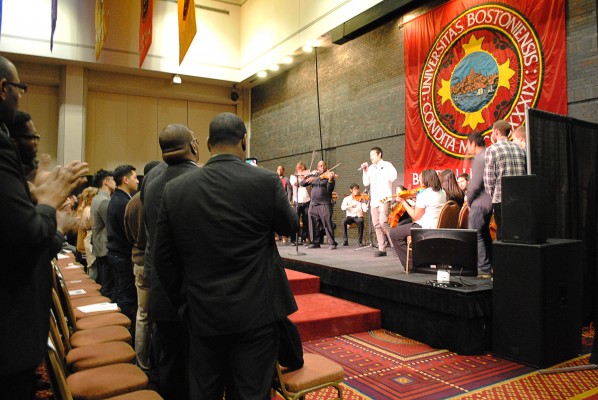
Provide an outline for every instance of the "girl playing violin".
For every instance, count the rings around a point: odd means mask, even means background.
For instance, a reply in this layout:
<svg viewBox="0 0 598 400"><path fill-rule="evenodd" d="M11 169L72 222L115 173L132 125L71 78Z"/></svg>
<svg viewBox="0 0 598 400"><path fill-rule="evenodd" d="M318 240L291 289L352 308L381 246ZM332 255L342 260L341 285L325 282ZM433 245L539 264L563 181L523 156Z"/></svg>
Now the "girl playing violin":
<svg viewBox="0 0 598 400"><path fill-rule="evenodd" d="M404 269L406 264L407 244L407 238L411 233L411 227L431 229L436 227L439 215L442 208L446 202L446 195L441 186L440 180L436 172L432 168L422 172L421 180L422 185L425 189L417 195L415 206L411 206L405 198L399 196L398 198L405 210L413 220L413 224L409 224L399 225L390 231L390 237L393 243L394 248Z"/></svg>

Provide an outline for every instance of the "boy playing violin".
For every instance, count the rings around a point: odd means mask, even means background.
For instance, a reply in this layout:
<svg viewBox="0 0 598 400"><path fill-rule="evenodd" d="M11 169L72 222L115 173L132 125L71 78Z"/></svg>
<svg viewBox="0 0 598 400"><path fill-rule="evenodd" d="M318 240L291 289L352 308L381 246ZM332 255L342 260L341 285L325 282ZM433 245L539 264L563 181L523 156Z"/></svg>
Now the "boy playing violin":
<svg viewBox="0 0 598 400"><path fill-rule="evenodd" d="M347 225L354 223L357 225L358 231L358 243L361 248L363 245L364 219L364 212L367 212L369 196L360 194L360 186L354 182L350 187L351 195L344 198L340 208L347 213L343 221L342 226L343 242L343 246L348 246Z"/></svg>

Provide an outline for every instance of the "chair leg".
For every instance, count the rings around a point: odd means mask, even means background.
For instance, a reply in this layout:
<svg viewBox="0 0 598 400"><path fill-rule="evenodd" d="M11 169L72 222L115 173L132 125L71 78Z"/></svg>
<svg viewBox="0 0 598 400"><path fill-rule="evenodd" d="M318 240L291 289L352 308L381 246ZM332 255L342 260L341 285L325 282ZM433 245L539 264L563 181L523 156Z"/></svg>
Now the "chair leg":
<svg viewBox="0 0 598 400"><path fill-rule="evenodd" d="M407 248L406 261L406 265L404 266L405 270L405 273L408 274L409 272L409 262L411 254L412 248L412 240L411 236L408 236L407 239Z"/></svg>

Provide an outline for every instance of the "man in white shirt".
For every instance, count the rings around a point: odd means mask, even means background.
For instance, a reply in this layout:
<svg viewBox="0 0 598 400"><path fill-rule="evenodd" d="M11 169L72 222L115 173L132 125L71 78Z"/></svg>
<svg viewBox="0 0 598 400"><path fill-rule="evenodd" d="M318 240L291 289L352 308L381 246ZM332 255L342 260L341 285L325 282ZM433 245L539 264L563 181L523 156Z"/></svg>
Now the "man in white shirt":
<svg viewBox="0 0 598 400"><path fill-rule="evenodd" d="M302 244L308 240L309 236L309 222L308 211L310 203L310 198L309 189L299 184L310 171L306 171L306 166L302 161L296 164L295 174L291 175L289 181L292 188L292 198L294 207L296 211L298 220L297 221L298 227L300 217L303 225L300 239ZM295 243L295 235L293 235L290 242Z"/></svg>
<svg viewBox="0 0 598 400"><path fill-rule="evenodd" d="M383 153L381 148L377 147L373 147L370 152L371 166L364 162L361 166L363 173L363 182L364 186L370 186L370 191L372 223L374 224L378 245L378 250L374 255L375 257L386 256L385 240L390 228L388 221L388 213L390 197L392 194L392 183L397 179L397 171L391 163L387 162L382 159ZM382 203L383 199L388 199Z"/></svg>
<svg viewBox="0 0 598 400"><path fill-rule="evenodd" d="M358 184L354 183L350 186L351 195L344 198L340 208L347 213L342 224L343 242L343 246L348 246L347 225L354 223L357 225L358 231L358 243L360 247L363 246L364 218L363 219L364 212L367 212L368 206L363 195L360 194L360 188Z"/></svg>

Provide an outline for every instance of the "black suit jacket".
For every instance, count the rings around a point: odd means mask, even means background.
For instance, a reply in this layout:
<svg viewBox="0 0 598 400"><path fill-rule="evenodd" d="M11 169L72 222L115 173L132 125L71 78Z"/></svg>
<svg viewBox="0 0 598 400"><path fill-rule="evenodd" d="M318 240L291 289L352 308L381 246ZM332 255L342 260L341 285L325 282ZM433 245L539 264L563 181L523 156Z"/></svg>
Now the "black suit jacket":
<svg viewBox="0 0 598 400"><path fill-rule="evenodd" d="M145 224L147 232L146 255L144 269L144 276L150 280L149 314L151 321L180 321L177 310L169 300L161 283L157 278L153 279L154 261L154 247L153 242L164 186L173 179L199 168L192 163L187 161L182 163L174 165L170 165L161 173L152 180L143 190L145 217Z"/></svg>
<svg viewBox="0 0 598 400"><path fill-rule="evenodd" d="M212 157L203 168L180 177L166 184L155 237L155 269L169 296L176 306L188 305L184 314L192 336L214 336L248 331L277 321L298 310L274 239L274 234L288 236L295 232L296 218L277 175L267 170L250 166L234 155L225 154Z"/></svg>
<svg viewBox="0 0 598 400"><path fill-rule="evenodd" d="M0 129L0 250L2 277L0 281L0 302L2 309L0 320L0 375L18 372L37 365L41 360L46 348L49 325L50 292L52 283L50 261L55 255L61 244L61 238L57 237L56 222L56 209L46 205L34 205L31 200L29 190L25 180L21 162L9 137Z"/></svg>

